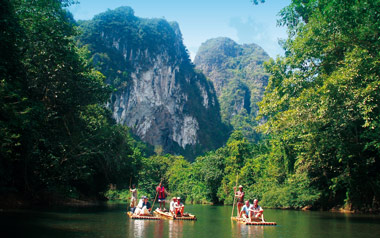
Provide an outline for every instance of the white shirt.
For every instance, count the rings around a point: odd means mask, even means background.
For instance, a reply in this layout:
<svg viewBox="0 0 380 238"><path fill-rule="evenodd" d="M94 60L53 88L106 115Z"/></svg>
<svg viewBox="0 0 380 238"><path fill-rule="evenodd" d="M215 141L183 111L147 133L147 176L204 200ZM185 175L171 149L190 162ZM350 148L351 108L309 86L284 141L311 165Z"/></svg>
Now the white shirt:
<svg viewBox="0 0 380 238"><path fill-rule="evenodd" d="M256 208L255 208L253 204L252 204L249 209L255 211L253 212L258 212L263 210L258 204Z"/></svg>
<svg viewBox="0 0 380 238"><path fill-rule="evenodd" d="M141 209L143 206L143 202L144 204L143 199L140 199L138 204L137 207Z"/></svg>
<svg viewBox="0 0 380 238"><path fill-rule="evenodd" d="M134 189L130 189L131 193L132 193L132 197L133 199L137 199L137 189L136 188Z"/></svg>
<svg viewBox="0 0 380 238"><path fill-rule="evenodd" d="M171 201L170 204L170 210L173 211L174 211L174 206L175 202L173 201Z"/></svg>

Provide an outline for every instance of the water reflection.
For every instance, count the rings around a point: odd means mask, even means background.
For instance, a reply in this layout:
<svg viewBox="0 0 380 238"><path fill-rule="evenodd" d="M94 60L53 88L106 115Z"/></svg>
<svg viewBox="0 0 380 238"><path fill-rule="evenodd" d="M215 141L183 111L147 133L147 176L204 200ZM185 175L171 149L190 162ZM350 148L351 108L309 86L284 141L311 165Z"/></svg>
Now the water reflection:
<svg viewBox="0 0 380 238"><path fill-rule="evenodd" d="M154 222L158 222L156 221L144 220L128 219L128 222L130 229L127 230L129 230L129 234L127 234L127 237L149 237L148 230L149 232L148 226L149 228L150 223ZM133 236L129 236L132 232Z"/></svg>
<svg viewBox="0 0 380 238"><path fill-rule="evenodd" d="M129 227L127 234L127 237L150 237L161 238L165 237L174 238L182 238L186 232L183 231L184 223L186 222L186 226L191 229L193 223L195 222L173 220L137 220L127 219L127 223Z"/></svg>
<svg viewBox="0 0 380 238"><path fill-rule="evenodd" d="M154 233L156 238L160 238L164 237L164 222L163 220L159 220L155 222L154 229Z"/></svg>
<svg viewBox="0 0 380 238"><path fill-rule="evenodd" d="M243 223L234 221L231 221L232 230L235 237L248 237L246 236L253 237L264 237L264 229L268 229L270 227L264 226L255 226L247 225Z"/></svg>
<svg viewBox="0 0 380 238"><path fill-rule="evenodd" d="M247 227L245 228L248 232L246 233L251 237L264 237L264 226L249 226L245 225ZM269 227L265 227L265 229L267 228Z"/></svg>
<svg viewBox="0 0 380 238"><path fill-rule="evenodd" d="M179 238L183 237L183 225L184 221L180 220L175 221L173 220L169 220L168 223L169 238L175 237L179 237Z"/></svg>
<svg viewBox="0 0 380 238"><path fill-rule="evenodd" d="M224 206L203 206L199 205L187 206L198 217L198 221L154 220L132 220L125 213L125 205L118 207L110 207L89 209L43 210L30 211L26 210L0 212L0 227L3 234L13 234L8 237L49 238L83 238L87 237L96 238L158 237L158 238L175 237L185 238L192 237L225 238L238 237L279 237L283 238L304 237L323 238L327 237L342 238L352 238L361 237L376 238L380 237L380 216L346 214L336 214L324 212L308 212L266 209L266 215L268 220L277 222L278 226L248 226L243 223L239 223L230 220L231 208Z"/></svg>

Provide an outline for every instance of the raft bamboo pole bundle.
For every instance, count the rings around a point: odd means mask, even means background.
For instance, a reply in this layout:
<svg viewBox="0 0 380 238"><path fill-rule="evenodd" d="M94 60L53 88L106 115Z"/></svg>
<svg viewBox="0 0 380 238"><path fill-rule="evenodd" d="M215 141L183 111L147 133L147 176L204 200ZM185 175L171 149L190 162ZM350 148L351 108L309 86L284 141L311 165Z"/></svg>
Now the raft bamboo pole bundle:
<svg viewBox="0 0 380 238"><path fill-rule="evenodd" d="M191 214L188 214L188 216L175 217L169 212L163 212L159 210L155 210L154 213L155 214L171 220L195 220L193 221L197 220L196 216Z"/></svg>
<svg viewBox="0 0 380 238"><path fill-rule="evenodd" d="M244 218L233 217L232 220L234 220L238 222L245 223L247 225L266 226L275 226L278 224L275 222L262 222L248 221Z"/></svg>
<svg viewBox="0 0 380 238"><path fill-rule="evenodd" d="M263 226L275 226L278 224L275 222L245 222L246 225L250 225Z"/></svg>
<svg viewBox="0 0 380 238"><path fill-rule="evenodd" d="M175 220L192 220L196 221L198 219L194 216L190 217L192 216L188 217L176 217Z"/></svg>
<svg viewBox="0 0 380 238"><path fill-rule="evenodd" d="M155 214L163 217L167 219L173 220L175 219L173 215L169 213L167 213L157 210L155 210L154 213Z"/></svg>
<svg viewBox="0 0 380 238"><path fill-rule="evenodd" d="M160 218L158 217L141 216L132 216L131 219L147 220L160 220Z"/></svg>
<svg viewBox="0 0 380 238"><path fill-rule="evenodd" d="M160 220L160 218L159 217L155 217L151 215L137 215L133 214L130 212L127 213L130 218L133 219L148 220Z"/></svg>

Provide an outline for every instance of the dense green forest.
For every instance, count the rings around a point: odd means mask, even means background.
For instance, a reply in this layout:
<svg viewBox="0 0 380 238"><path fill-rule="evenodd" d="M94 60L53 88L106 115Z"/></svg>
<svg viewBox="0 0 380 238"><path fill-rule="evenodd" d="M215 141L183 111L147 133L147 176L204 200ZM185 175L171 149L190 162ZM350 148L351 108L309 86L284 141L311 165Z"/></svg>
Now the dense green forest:
<svg viewBox="0 0 380 238"><path fill-rule="evenodd" d="M293 0L290 5L280 12L279 24L287 27L289 38L282 42L286 55L266 63L266 69L270 76L257 120L265 122L255 129L266 136L257 143L249 142L240 131L233 132L225 146L200 156L192 164L181 156L156 154L151 156L145 152L146 146L132 137L128 129L115 123L106 105L112 89L105 81L105 77L93 67L88 49L77 45L76 39L80 33L72 16L64 9L73 1L41 0L5 0L0 3L1 15L0 116L0 191L1 195L17 194L29 200L44 200L58 195L64 198L101 198L105 195L110 198L125 197L130 183L136 183L140 193L154 197L154 187L162 180L171 196L180 195L188 202L231 204L236 181L244 186L248 198L258 198L263 206L297 208L308 206L317 209L345 208L350 210L379 211L380 183L380 89L380 0L351 1L343 0ZM116 184L119 190L107 190L108 184Z"/></svg>
<svg viewBox="0 0 380 238"><path fill-rule="evenodd" d="M20 1L6 0L1 2L1 65L0 69L1 79L1 106L0 135L1 144L0 187L2 194L16 193L24 195L28 199L36 200L48 198L53 195L61 195L65 197L100 197L99 192L105 191L109 183L128 180L141 156L138 148L138 143L133 140L126 128L115 124L108 111L104 106L111 90L104 82L103 75L94 70L87 58L89 52L84 48L77 48L74 38L78 33L71 15L63 8L72 1Z"/></svg>
<svg viewBox="0 0 380 238"><path fill-rule="evenodd" d="M380 168L379 126L380 112L379 108L380 90L379 52L380 48L380 0L353 1L337 0L332 1L322 0L311 0L307 1L294 1L280 12L281 19L280 24L287 26L289 38L282 44L286 50L285 57L270 61L266 67L271 76L260 109L261 116L269 120L259 129L270 136L272 161L280 161L283 166L282 175L278 177L279 184L290 185L299 179L308 186L310 193L300 193L310 199L309 203L329 208L334 205L344 205L351 209L361 209L379 208Z"/></svg>
<svg viewBox="0 0 380 238"><path fill-rule="evenodd" d="M168 157L155 157L160 174L153 183L163 178L173 195L181 195L191 202L208 202L230 204L232 200L232 189L237 179L246 189L248 198L259 198L263 206L298 208L307 206L317 209L345 208L351 210L373 211L379 209L379 118L380 114L378 106L380 93L379 88L379 24L377 20L380 1L353 2L349 5L342 1L293 1L291 5L280 12L280 24L288 27L289 37L283 44L287 55L266 63L266 71L271 74L263 101L260 104L260 112L257 119L266 121L257 130L265 134L265 138L258 143L250 143L239 130L232 134L226 146L198 158L191 164L180 158ZM149 182L145 180L142 188L146 188ZM371 8L365 18L360 17ZM155 178L151 175L146 177Z"/></svg>

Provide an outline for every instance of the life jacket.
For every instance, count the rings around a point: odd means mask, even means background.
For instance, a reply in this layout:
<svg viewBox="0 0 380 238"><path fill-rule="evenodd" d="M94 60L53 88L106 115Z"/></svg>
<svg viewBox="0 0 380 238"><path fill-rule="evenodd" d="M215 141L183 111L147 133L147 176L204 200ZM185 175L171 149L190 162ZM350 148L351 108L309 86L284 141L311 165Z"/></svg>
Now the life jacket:
<svg viewBox="0 0 380 238"><path fill-rule="evenodd" d="M165 199L165 188L163 186L161 187L158 186L157 188L158 194L158 198L161 199Z"/></svg>

